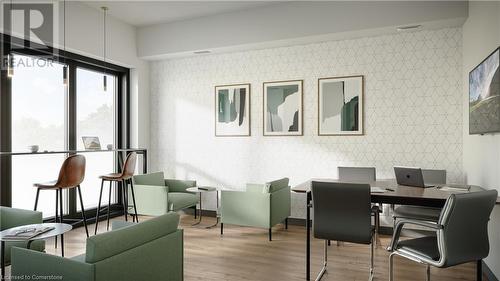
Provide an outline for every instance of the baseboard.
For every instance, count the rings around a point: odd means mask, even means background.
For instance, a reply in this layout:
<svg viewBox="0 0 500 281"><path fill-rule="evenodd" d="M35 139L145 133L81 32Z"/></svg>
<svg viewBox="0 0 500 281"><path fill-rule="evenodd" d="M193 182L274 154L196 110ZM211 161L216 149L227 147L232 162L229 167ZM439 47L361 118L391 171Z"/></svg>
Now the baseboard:
<svg viewBox="0 0 500 281"><path fill-rule="evenodd" d="M499 281L499 280L488 266L483 260L482 262L483 276L485 276L487 281Z"/></svg>

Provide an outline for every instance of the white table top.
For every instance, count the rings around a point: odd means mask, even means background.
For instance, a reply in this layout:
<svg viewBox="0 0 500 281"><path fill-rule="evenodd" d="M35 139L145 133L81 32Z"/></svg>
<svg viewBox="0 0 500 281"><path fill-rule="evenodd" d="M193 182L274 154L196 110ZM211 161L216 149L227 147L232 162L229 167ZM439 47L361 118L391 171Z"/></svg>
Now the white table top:
<svg viewBox="0 0 500 281"><path fill-rule="evenodd" d="M20 241L41 240L63 234L71 230L72 226L68 224L60 223L43 223L41 224L32 224L14 227L9 229L4 230L0 232L0 241L11 242L15 241L19 242ZM27 228L39 228L42 227L55 227L51 230L36 236L30 239L11 239L13 238L4 239L4 236L11 234L16 231L21 230Z"/></svg>

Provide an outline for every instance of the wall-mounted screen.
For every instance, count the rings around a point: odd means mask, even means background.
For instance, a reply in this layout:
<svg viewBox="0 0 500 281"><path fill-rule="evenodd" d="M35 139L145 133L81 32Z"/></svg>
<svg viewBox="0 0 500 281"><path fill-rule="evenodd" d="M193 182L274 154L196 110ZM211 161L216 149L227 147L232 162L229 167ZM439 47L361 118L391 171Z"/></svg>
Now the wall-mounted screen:
<svg viewBox="0 0 500 281"><path fill-rule="evenodd" d="M498 48L474 69L469 74L469 134L482 134L487 133L500 132L500 76L499 72L500 58L500 48Z"/></svg>

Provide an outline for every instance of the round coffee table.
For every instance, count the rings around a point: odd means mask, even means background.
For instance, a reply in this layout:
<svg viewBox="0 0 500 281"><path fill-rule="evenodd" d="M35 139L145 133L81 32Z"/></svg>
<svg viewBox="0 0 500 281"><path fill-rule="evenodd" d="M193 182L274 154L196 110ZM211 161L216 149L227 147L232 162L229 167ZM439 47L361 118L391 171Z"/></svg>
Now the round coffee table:
<svg viewBox="0 0 500 281"><path fill-rule="evenodd" d="M214 225L206 226L206 228L212 228L217 226L219 222L219 217L218 213L219 205L219 190L217 187L201 186L199 187L195 187L187 188L186 191L195 193L199 193L200 198L199 202L200 206L200 216L199 221L192 225L193 226L199 225L202 221L202 216L203 212L202 207L202 193L216 192L216 204L217 208L216 213L216 222Z"/></svg>
<svg viewBox="0 0 500 281"><path fill-rule="evenodd" d="M1 275L0 280L3 280L5 272L5 260L4 256L5 248L5 242L27 242L27 249L29 249L32 242L38 240L42 240L61 235L61 253L64 258L64 238L63 234L71 230L72 226L68 224L60 223L43 223L41 224L32 224L14 227L9 229L4 230L0 232L1 250ZM42 228L44 227L54 227L54 229L38 235L29 239L16 239L11 237L7 238L4 236L15 233L17 231L29 228Z"/></svg>

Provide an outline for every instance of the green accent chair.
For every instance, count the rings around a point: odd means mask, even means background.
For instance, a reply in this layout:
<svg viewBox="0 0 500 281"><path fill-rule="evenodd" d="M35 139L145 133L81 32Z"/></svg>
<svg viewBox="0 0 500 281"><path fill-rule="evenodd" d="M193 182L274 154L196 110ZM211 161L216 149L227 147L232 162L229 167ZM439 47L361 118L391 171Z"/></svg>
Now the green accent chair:
<svg viewBox="0 0 500 281"><path fill-rule="evenodd" d="M196 206L199 202L199 195L185 191L187 188L196 186L196 181L186 180L164 179L164 172L156 172L148 174L138 175L133 177L137 209L137 213L141 215L158 216L170 212L176 212L183 209L190 208L194 208L196 217Z"/></svg>
<svg viewBox="0 0 500 281"><path fill-rule="evenodd" d="M264 184L247 184L246 191L232 191L222 190L221 195L221 235L223 235L223 228L224 224L230 224L263 228L267 228L269 232L269 241L272 241L272 227L275 225L284 221L286 230L288 227L288 218L291 213L291 191L288 178L284 178Z"/></svg>
<svg viewBox="0 0 500 281"><path fill-rule="evenodd" d="M109 281L114 280L127 281L148 280L183 281L183 229L178 229L179 215L175 213L170 213L136 224L130 224L119 222L113 225L113 231L97 235L87 238L85 254L71 258L66 258L19 248L12 248L12 276L62 276L62 280L81 281Z"/></svg>
<svg viewBox="0 0 500 281"><path fill-rule="evenodd" d="M2 231L11 228L24 225L33 224L38 224L43 222L42 213L35 211L20 209L5 207L0 206L0 230ZM4 255L5 259L5 266L10 265L11 259L11 251L12 247L16 247L27 248L27 242L6 242ZM30 249L41 252L45 250L45 241L41 240L31 242ZM1 260L4 257L0 257Z"/></svg>

